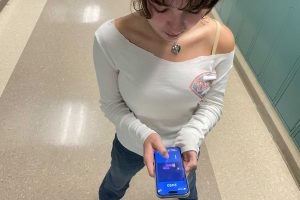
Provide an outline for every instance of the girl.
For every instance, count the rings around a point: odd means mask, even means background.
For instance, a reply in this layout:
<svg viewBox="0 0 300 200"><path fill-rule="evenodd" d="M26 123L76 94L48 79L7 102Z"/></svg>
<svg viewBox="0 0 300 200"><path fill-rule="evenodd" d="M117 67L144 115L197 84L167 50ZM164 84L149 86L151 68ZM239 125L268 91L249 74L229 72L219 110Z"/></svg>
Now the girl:
<svg viewBox="0 0 300 200"><path fill-rule="evenodd" d="M123 197L132 177L146 165L150 176L154 178L154 151L158 150L163 156L168 157L166 147L177 146L181 148L185 171L189 174L188 179L190 187L190 195L187 199L198 199L196 185L196 169L201 145L205 137L218 120L222 111L224 94L234 56L234 36L226 26L206 16L219 0L132 0L135 12L121 18L109 20L102 24L96 32L93 51L94 61L101 97L101 109L109 120L115 125L117 133L113 142L111 166L106 175L99 189L99 199L104 200L117 200Z"/></svg>

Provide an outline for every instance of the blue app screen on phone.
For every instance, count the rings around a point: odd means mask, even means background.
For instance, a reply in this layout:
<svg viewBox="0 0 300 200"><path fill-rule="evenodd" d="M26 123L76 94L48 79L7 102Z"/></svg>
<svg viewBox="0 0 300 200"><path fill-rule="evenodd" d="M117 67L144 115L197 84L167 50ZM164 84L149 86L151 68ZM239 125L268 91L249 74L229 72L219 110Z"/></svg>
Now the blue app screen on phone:
<svg viewBox="0 0 300 200"><path fill-rule="evenodd" d="M167 159L161 156L157 150L155 153L155 160L156 180L157 192L159 196L165 197L172 196L179 196L188 194L189 190L182 161L181 156L180 149L177 147L169 147L171 148L167 148L169 154L169 158Z"/></svg>

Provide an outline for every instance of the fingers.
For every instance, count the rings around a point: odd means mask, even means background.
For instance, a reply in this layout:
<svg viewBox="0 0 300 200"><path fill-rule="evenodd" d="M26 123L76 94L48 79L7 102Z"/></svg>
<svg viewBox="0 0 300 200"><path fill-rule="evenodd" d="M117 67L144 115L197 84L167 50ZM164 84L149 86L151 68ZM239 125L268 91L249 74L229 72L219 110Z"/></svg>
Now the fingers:
<svg viewBox="0 0 300 200"><path fill-rule="evenodd" d="M167 150L161 142L160 139L158 142L154 143L154 148L159 151L162 156L166 158L169 158L169 155Z"/></svg>
<svg viewBox="0 0 300 200"><path fill-rule="evenodd" d="M153 177L155 176L154 167L154 151L151 145L145 145L144 150L144 164L146 165L148 172L149 176Z"/></svg>
<svg viewBox="0 0 300 200"><path fill-rule="evenodd" d="M184 168L187 174L188 173L189 173L190 170L188 165L188 161L189 161L187 156L184 152L182 155L182 156L184 167Z"/></svg>
<svg viewBox="0 0 300 200"><path fill-rule="evenodd" d="M184 152L183 155L183 160L185 171L188 173L192 170L197 168L197 156L196 152L192 151L187 151L189 152Z"/></svg>
<svg viewBox="0 0 300 200"><path fill-rule="evenodd" d="M167 149L165 148L160 139L160 137L158 134L154 133L155 134L151 134L145 141L144 144L144 162L147 168L148 172L151 177L155 177L154 160L154 151L157 150L158 150L163 157L167 158L169 157Z"/></svg>

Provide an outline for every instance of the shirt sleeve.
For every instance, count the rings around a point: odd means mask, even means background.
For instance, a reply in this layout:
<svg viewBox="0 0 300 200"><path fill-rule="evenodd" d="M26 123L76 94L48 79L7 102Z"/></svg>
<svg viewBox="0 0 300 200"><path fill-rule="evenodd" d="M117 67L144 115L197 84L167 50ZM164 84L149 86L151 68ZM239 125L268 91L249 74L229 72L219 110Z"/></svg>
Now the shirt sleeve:
<svg viewBox="0 0 300 200"><path fill-rule="evenodd" d="M114 63L113 59L110 55L106 50L104 41L96 35L94 40L93 51L93 55L94 63L98 84L100 95L100 107L103 112L108 119L113 123L120 132L117 134L122 134L122 132L128 132L135 135L137 137L143 142L150 134L155 132L140 121L129 108L124 101L120 93L118 85L118 77L119 71Z"/></svg>
<svg viewBox="0 0 300 200"><path fill-rule="evenodd" d="M217 74L217 79L211 83L211 87L209 91L206 95L201 102L199 102L196 110L187 124L185 124L177 134L175 141L175 145L181 148L182 153L188 151L193 150L199 153L200 147L206 136L209 132L215 125L220 118L222 113L223 105L223 98L225 93L225 89L228 81L231 69L233 65L233 61L234 53L231 53L224 59L217 64L215 69Z"/></svg>

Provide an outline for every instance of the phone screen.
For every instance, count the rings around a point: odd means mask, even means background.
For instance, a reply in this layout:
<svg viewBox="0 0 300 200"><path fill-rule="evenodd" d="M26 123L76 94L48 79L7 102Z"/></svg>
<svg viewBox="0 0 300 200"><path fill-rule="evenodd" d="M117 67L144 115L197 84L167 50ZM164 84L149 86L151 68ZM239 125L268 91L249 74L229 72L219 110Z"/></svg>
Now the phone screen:
<svg viewBox="0 0 300 200"><path fill-rule="evenodd" d="M169 158L167 159L161 156L158 151L155 151L155 160L156 182L156 187L158 196L163 197L174 197L187 196L189 193L189 189L182 161L181 156L180 148L176 147L167 148L169 154Z"/></svg>

